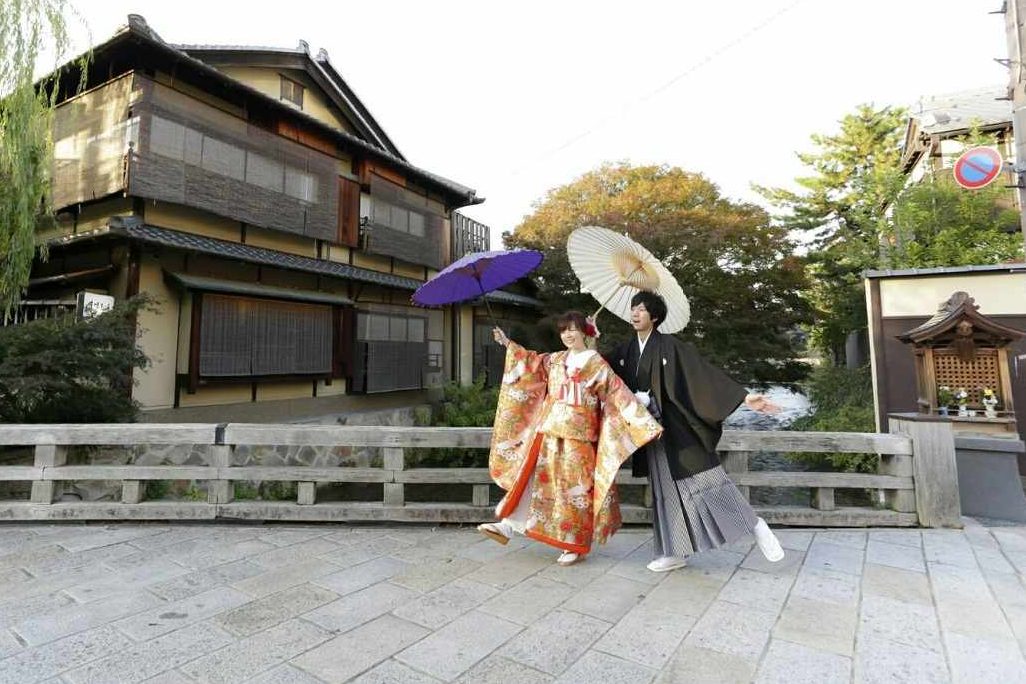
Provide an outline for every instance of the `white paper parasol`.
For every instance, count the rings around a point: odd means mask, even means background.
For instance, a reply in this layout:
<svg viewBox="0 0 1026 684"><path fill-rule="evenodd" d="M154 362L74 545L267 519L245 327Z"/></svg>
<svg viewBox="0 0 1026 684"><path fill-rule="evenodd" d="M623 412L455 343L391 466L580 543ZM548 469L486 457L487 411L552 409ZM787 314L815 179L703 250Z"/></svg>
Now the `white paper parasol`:
<svg viewBox="0 0 1026 684"><path fill-rule="evenodd" d="M668 311L666 319L657 326L660 332L671 334L683 329L690 320L690 305L680 286L670 272L645 248L626 236L601 227L587 226L573 231L568 239L567 248L570 264L581 283L582 291L590 293L602 306L625 321L630 321L630 301L637 292L644 290L659 294L666 303Z"/></svg>

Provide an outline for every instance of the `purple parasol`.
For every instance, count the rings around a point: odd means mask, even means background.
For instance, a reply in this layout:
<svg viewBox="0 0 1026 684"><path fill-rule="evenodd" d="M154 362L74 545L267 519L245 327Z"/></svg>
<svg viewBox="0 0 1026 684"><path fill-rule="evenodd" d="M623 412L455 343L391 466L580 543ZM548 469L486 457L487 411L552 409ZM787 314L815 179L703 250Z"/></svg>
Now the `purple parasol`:
<svg viewBox="0 0 1026 684"><path fill-rule="evenodd" d="M475 298L515 281L535 269L543 259L542 253L534 250L501 251L470 253L451 264L419 288L412 296L414 303L425 306L439 306Z"/></svg>

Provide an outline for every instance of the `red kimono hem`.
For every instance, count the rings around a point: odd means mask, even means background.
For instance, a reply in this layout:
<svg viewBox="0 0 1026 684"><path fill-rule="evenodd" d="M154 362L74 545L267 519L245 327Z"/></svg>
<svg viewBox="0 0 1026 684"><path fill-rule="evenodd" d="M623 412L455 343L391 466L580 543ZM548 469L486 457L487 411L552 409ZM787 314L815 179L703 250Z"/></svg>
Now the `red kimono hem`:
<svg viewBox="0 0 1026 684"><path fill-rule="evenodd" d="M506 518L514 512L522 497L535 467L540 449L542 437L542 433L537 433L533 441L520 476L512 488L503 499L505 503L496 511L496 518L500 520Z"/></svg>
<svg viewBox="0 0 1026 684"><path fill-rule="evenodd" d="M530 538L562 550L577 553L583 555L590 553L590 545L579 545L561 541L531 530L526 530L524 535Z"/></svg>

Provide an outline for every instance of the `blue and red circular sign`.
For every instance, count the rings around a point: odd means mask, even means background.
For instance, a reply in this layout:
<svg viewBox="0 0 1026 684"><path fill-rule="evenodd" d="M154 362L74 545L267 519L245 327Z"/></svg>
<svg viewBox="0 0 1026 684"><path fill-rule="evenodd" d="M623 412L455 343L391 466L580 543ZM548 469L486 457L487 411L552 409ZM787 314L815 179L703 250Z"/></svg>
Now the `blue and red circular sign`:
<svg viewBox="0 0 1026 684"><path fill-rule="evenodd" d="M987 185L996 179L1002 171L1004 162L1000 154L991 147L975 147L966 151L956 160L953 170L954 179L961 186L967 189L978 189Z"/></svg>

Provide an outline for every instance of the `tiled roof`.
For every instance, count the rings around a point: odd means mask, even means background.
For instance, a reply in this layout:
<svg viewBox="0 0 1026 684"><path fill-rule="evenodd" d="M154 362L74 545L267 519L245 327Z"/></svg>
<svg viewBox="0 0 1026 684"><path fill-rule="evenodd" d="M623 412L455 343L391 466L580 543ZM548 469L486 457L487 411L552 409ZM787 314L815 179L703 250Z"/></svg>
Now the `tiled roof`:
<svg viewBox="0 0 1026 684"><path fill-rule="evenodd" d="M256 296L305 302L344 305L352 305L353 301L344 296L327 292L280 287L254 283L203 277L185 273L165 272L165 278L176 283L184 289Z"/></svg>
<svg viewBox="0 0 1026 684"><path fill-rule="evenodd" d="M130 13L127 27L117 33L104 43L92 49L94 55L130 38L140 39L175 58L182 67L189 67L242 91L307 122L312 126L320 129L377 159L383 160L409 173L416 178L459 198L466 205L478 204L484 201L484 197L478 197L475 190L437 174L415 166L402 158L357 136L327 124L302 111L298 111L242 82L233 79L216 68L189 54L180 47L167 43L152 29L140 15ZM295 49L277 48L276 52L295 53ZM62 69L75 63L70 61Z"/></svg>
<svg viewBox="0 0 1026 684"><path fill-rule="evenodd" d="M369 283L411 291L415 290L424 283L412 278L361 268L347 264L286 253L279 251L145 224L129 218L115 217L110 223L110 232L144 243L197 252L264 265ZM536 308L542 306L538 300L509 292L495 291L486 295L489 300L512 305Z"/></svg>
<svg viewBox="0 0 1026 684"><path fill-rule="evenodd" d="M983 127L1006 123L1011 124L1012 118L1012 104L1007 98L1006 86L988 86L979 88L923 98L911 108L910 117L918 120L921 131L930 134L938 134L969 129L973 123L977 122Z"/></svg>
<svg viewBox="0 0 1026 684"><path fill-rule="evenodd" d="M141 242L225 257L258 264L302 271L403 289L414 290L423 283L417 280L392 274L384 273L340 263L273 250L135 222L115 219L111 223L111 231Z"/></svg>
<svg viewBox="0 0 1026 684"><path fill-rule="evenodd" d="M543 305L539 300L526 296L498 290L486 294L485 298L492 301L533 308L539 308Z"/></svg>

